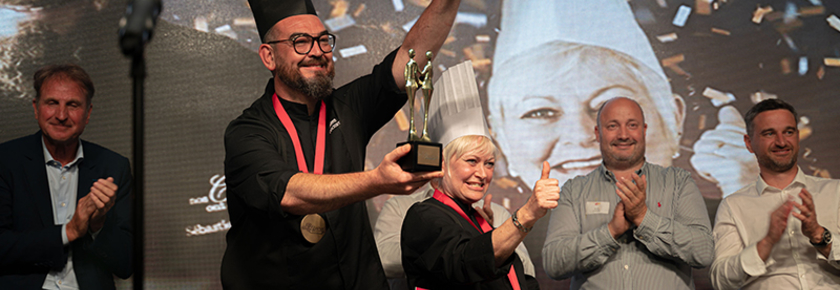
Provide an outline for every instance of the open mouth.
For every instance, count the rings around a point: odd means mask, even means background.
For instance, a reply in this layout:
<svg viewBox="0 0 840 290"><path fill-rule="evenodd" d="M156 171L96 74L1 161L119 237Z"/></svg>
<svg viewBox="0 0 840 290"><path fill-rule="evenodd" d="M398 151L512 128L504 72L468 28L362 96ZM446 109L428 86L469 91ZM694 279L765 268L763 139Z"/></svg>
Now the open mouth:
<svg viewBox="0 0 840 290"><path fill-rule="evenodd" d="M486 183L482 182L466 182L467 186L471 189L476 190L483 190L484 186L485 188Z"/></svg>

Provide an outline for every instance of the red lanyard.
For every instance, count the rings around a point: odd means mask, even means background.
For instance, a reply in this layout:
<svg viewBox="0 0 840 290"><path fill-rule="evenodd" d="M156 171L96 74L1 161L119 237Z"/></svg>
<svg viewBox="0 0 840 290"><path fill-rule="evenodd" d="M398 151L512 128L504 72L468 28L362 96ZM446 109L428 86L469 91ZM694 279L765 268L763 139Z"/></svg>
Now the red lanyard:
<svg viewBox="0 0 840 290"><path fill-rule="evenodd" d="M309 172L296 129L292 121L279 100L279 98L275 93L273 96L273 106L278 117L292 140L296 156L298 167L301 172L308 173ZM313 174L323 174L325 153L326 107L323 101L321 101L317 133L314 169Z"/></svg>
<svg viewBox="0 0 840 290"><path fill-rule="evenodd" d="M472 221L460 207L448 196L440 191L436 189L433 195L433 198L448 206L454 210L462 217L468 221L471 225L482 233L485 233L492 230L492 228L487 221L483 219L480 215L476 216L475 217L481 227L475 225Z"/></svg>
<svg viewBox="0 0 840 290"><path fill-rule="evenodd" d="M436 189L433 195L433 198L448 206L454 210L462 217L468 221L471 225L482 233L490 232L493 229L486 220L483 219L480 215L476 215L475 218L479 225L480 226L476 226L472 221L461 208L461 207L456 204L453 199L440 191ZM514 290L520 290L519 282L514 269L512 264L507 276Z"/></svg>

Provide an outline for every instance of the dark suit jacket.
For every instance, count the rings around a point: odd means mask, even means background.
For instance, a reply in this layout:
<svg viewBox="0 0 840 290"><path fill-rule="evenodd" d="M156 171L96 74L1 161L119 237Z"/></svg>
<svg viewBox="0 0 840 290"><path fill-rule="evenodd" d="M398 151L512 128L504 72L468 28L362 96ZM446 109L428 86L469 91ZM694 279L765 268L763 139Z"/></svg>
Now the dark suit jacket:
<svg viewBox="0 0 840 290"><path fill-rule="evenodd" d="M68 248L62 245L61 226L54 225L49 187L41 142L42 134L38 133L0 144L0 289L40 289L49 271L62 269L66 265L68 250L72 248L72 255L75 274L81 289L115 289L113 275L126 279L132 274L132 242L131 201L130 197L132 178L128 159L98 145L83 141L84 159L79 163L78 188L77 200L88 194L93 183L100 178L113 177L119 188L116 194L116 202L107 214L104 226L94 241L90 233L70 243Z"/></svg>

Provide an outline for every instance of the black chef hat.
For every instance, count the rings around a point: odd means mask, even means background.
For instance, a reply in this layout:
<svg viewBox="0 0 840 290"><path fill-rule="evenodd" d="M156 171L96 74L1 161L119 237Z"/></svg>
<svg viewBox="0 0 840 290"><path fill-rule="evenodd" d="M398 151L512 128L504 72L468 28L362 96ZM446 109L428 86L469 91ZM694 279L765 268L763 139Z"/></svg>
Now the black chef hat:
<svg viewBox="0 0 840 290"><path fill-rule="evenodd" d="M266 41L265 37L267 33L277 22L290 16L305 14L317 15L314 6L310 0L248 0L256 23L262 43Z"/></svg>

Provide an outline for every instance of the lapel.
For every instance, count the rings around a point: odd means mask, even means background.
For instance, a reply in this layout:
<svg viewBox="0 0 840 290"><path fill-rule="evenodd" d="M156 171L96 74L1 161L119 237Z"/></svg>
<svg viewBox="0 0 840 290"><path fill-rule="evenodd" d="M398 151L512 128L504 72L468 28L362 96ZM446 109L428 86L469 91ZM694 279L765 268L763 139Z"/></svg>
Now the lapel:
<svg viewBox="0 0 840 290"><path fill-rule="evenodd" d="M54 226L54 221L48 179L46 172L44 155L40 138L42 138L41 131L27 138L23 150L23 154L27 161L23 165L23 169L26 177L27 187L31 198L41 220L45 227Z"/></svg>
<svg viewBox="0 0 840 290"><path fill-rule="evenodd" d="M95 161L96 155L93 146L89 143L83 141L83 145L84 159L77 165L79 170L77 194L76 200L78 200L89 193L93 183L98 178L95 174L94 169L96 164Z"/></svg>

